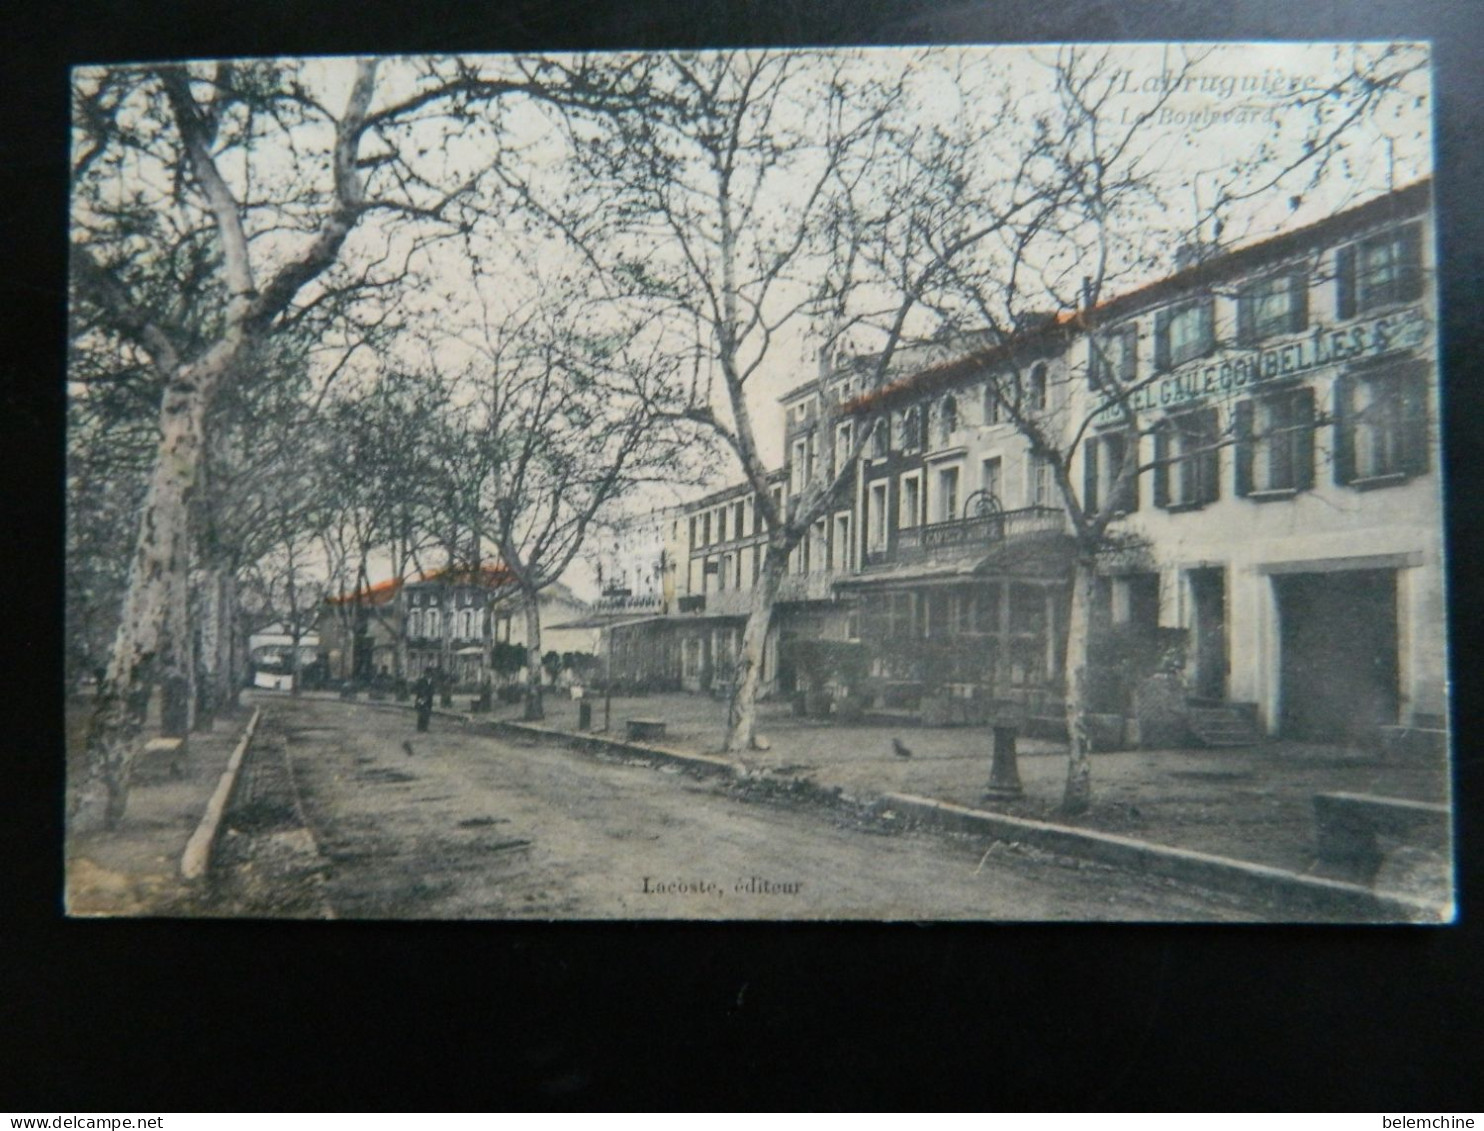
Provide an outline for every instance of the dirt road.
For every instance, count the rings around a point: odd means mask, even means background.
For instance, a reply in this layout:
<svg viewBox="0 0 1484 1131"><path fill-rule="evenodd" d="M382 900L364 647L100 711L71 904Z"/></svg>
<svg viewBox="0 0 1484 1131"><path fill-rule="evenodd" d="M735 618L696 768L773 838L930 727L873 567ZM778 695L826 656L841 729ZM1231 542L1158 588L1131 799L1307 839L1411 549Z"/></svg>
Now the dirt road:
<svg viewBox="0 0 1484 1131"><path fill-rule="evenodd" d="M693 778L675 769L626 764L552 747L495 740L436 719L430 733L417 734L407 714L329 701L273 699L265 705L282 728L307 821L328 864L325 891L335 914L345 918L1108 919L1245 919L1252 914L1227 898L1094 866L925 831L901 830L899 821L864 818L838 809L754 801L733 783Z"/></svg>

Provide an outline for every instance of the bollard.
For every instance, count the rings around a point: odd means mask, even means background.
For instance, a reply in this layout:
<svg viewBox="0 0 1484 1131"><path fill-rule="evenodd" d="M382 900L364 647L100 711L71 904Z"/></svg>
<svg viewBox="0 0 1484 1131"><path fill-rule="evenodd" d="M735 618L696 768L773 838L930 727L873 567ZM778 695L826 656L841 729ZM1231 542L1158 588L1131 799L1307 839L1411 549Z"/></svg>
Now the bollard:
<svg viewBox="0 0 1484 1131"><path fill-rule="evenodd" d="M578 731L587 731L591 729L592 717L592 710L591 703L586 700L579 700Z"/></svg>
<svg viewBox="0 0 1484 1131"><path fill-rule="evenodd" d="M990 781L983 795L985 799L1006 800L1022 797L1024 792L1018 772L1016 745L1018 730L1017 726L996 724L993 728L993 743Z"/></svg>

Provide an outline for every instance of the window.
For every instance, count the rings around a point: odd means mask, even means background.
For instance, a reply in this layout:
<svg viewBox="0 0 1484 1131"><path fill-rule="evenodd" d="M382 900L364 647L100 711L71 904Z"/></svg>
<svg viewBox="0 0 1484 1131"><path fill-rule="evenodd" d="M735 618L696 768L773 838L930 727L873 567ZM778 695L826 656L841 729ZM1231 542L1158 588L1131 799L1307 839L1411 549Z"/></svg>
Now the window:
<svg viewBox="0 0 1484 1131"><path fill-rule="evenodd" d="M919 476L904 476L901 485L900 511L898 525L903 528L915 527L921 522L921 489Z"/></svg>
<svg viewBox="0 0 1484 1131"><path fill-rule="evenodd" d="M683 659L683 677L688 680L697 680L701 675L703 642L697 637L686 637L682 651Z"/></svg>
<svg viewBox="0 0 1484 1131"><path fill-rule="evenodd" d="M1127 434L1121 432L1110 432L1090 437L1084 447L1084 507L1089 514L1096 514L1109 498L1123 466L1129 447ZM1136 469L1130 473L1132 477L1125 485L1121 496L1112 507L1114 513L1129 513L1138 510L1138 482Z"/></svg>
<svg viewBox="0 0 1484 1131"><path fill-rule="evenodd" d="M1029 505L1043 507L1054 505L1055 489L1053 466L1049 457L1032 454L1029 458L1028 471L1029 480L1028 487Z"/></svg>
<svg viewBox="0 0 1484 1131"><path fill-rule="evenodd" d="M734 537L739 538L743 537L745 532L745 501L739 501L734 504L733 513Z"/></svg>
<svg viewBox="0 0 1484 1131"><path fill-rule="evenodd" d="M728 581L730 573L730 555L724 555L717 561L717 583L716 588L718 592L726 591L728 585Z"/></svg>
<svg viewBox="0 0 1484 1131"><path fill-rule="evenodd" d="M1312 388L1297 388L1274 392L1255 399L1238 402L1235 408L1234 430L1237 441L1235 449L1235 492L1242 497L1260 497L1279 493L1285 496L1313 486L1315 400Z"/></svg>
<svg viewBox="0 0 1484 1131"><path fill-rule="evenodd" d="M871 484L868 501L868 527L869 547L874 550L884 550L887 545L887 483L883 481Z"/></svg>
<svg viewBox="0 0 1484 1131"><path fill-rule="evenodd" d="M1045 411L1047 404L1047 387L1048 373L1046 364L1041 362L1032 367L1029 377L1027 396L1028 408L1032 411Z"/></svg>
<svg viewBox="0 0 1484 1131"><path fill-rule="evenodd" d="M709 511L703 516L702 527L702 545L709 545L711 542L711 515Z"/></svg>
<svg viewBox="0 0 1484 1131"><path fill-rule="evenodd" d="M414 608L409 615L408 626L408 635L411 637L421 637L423 633L423 619L422 610L418 608Z"/></svg>
<svg viewBox="0 0 1484 1131"><path fill-rule="evenodd" d="M458 634L461 639L467 640L473 638L474 634L473 629L473 613L472 609L465 609L460 614L459 630Z"/></svg>
<svg viewBox="0 0 1484 1131"><path fill-rule="evenodd" d="M715 521L716 539L719 543L727 541L727 509L725 507L718 509L715 513Z"/></svg>
<svg viewBox="0 0 1484 1131"><path fill-rule="evenodd" d="M697 545L697 518L693 515L689 520L689 543L692 548Z"/></svg>
<svg viewBox="0 0 1484 1131"><path fill-rule="evenodd" d="M1250 346L1278 334L1302 331L1307 326L1307 277L1301 274L1287 274L1270 277L1247 285L1238 292L1238 344Z"/></svg>
<svg viewBox="0 0 1484 1131"><path fill-rule="evenodd" d="M922 407L914 405L907 410L903 422L902 451L916 451L925 446L925 432Z"/></svg>
<svg viewBox="0 0 1484 1131"><path fill-rule="evenodd" d="M833 451L830 468L831 477L837 476L844 468L849 461L853 437L852 432L852 426L850 422L845 422L837 425Z"/></svg>
<svg viewBox="0 0 1484 1131"><path fill-rule="evenodd" d="M1137 325L1130 324L1107 332L1099 337L1091 339L1089 365L1089 387L1095 390L1106 389L1128 384L1135 380L1137 357Z"/></svg>
<svg viewBox="0 0 1484 1131"><path fill-rule="evenodd" d="M1341 320L1376 308L1420 298L1422 291L1421 250L1421 224L1411 224L1340 249L1336 255L1337 297L1337 314Z"/></svg>
<svg viewBox="0 0 1484 1131"><path fill-rule="evenodd" d="M958 517L959 469L954 467L940 470L937 474L937 493L936 506L937 520L941 522L952 521Z"/></svg>
<svg viewBox="0 0 1484 1131"><path fill-rule="evenodd" d="M834 525L834 535L831 547L831 569L845 572L850 566L850 517L848 513L836 515Z"/></svg>
<svg viewBox="0 0 1484 1131"><path fill-rule="evenodd" d="M1418 363L1365 373L1344 374L1335 384L1335 482L1359 487L1387 485L1428 471L1428 450L1426 367Z"/></svg>
<svg viewBox="0 0 1484 1131"><path fill-rule="evenodd" d="M826 520L822 518L814 523L810 530L810 534L806 547L806 571L821 571L827 569L828 565Z"/></svg>
<svg viewBox="0 0 1484 1131"><path fill-rule="evenodd" d="M939 447L947 447L951 441L952 434L958 429L958 408L956 399L951 395L944 398L939 407L937 423L937 442Z"/></svg>
<svg viewBox="0 0 1484 1131"><path fill-rule="evenodd" d="M1162 421L1155 431L1155 501L1157 506L1173 509L1194 508L1216 501L1219 497L1219 422L1216 408L1206 408L1171 416Z"/></svg>
<svg viewBox="0 0 1484 1131"><path fill-rule="evenodd" d="M983 459L981 466L981 489L998 503L1001 499L1002 489L1002 461L999 456Z"/></svg>
<svg viewBox="0 0 1484 1131"><path fill-rule="evenodd" d="M887 456L889 451L889 429L888 422L884 419L879 419L874 423L871 435L871 453L873 458L883 458Z"/></svg>
<svg viewBox="0 0 1484 1131"><path fill-rule="evenodd" d="M437 609L427 609L425 617L425 636L436 638L441 635L440 614Z"/></svg>
<svg viewBox="0 0 1484 1131"><path fill-rule="evenodd" d="M998 383L992 379L983 389L983 419L986 426L995 425L1001 423L1001 406Z"/></svg>
<svg viewBox="0 0 1484 1131"><path fill-rule="evenodd" d="M817 430L810 430L807 439L807 458L805 471L806 481L812 481L815 476L818 463L819 451L819 439Z"/></svg>
<svg viewBox="0 0 1484 1131"><path fill-rule="evenodd" d="M1176 367L1190 360L1207 355L1214 349L1213 303L1211 298L1207 297L1159 312L1155 320L1155 363L1157 369L1164 370Z"/></svg>
<svg viewBox="0 0 1484 1131"><path fill-rule="evenodd" d="M794 441L792 447L793 455L790 470L790 485L792 493L797 494L801 492L806 472L806 455L807 447L805 438L799 438Z"/></svg>

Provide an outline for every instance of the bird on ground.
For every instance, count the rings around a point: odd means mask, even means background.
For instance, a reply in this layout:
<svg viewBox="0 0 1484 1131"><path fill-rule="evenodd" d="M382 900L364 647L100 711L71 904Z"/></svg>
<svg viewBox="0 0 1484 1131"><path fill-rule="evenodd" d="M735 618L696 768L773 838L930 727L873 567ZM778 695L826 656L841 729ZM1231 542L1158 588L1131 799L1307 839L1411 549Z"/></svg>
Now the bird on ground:
<svg viewBox="0 0 1484 1131"><path fill-rule="evenodd" d="M910 758L913 752L897 738L892 738L892 747L894 752L898 757L905 758Z"/></svg>
<svg viewBox="0 0 1484 1131"><path fill-rule="evenodd" d="M409 757L414 756L414 750L409 741L403 741L402 746L405 752Z"/></svg>

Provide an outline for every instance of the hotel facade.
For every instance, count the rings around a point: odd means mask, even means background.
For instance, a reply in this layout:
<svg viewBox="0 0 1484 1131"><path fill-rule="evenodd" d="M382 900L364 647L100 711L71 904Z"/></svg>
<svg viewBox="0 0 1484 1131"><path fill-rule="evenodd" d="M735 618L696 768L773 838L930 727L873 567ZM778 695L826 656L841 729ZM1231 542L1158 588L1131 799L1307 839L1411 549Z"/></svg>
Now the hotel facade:
<svg viewBox="0 0 1484 1131"><path fill-rule="evenodd" d="M1048 317L1003 341L912 355L886 389L863 389L850 366L782 397L785 463L769 485L781 501L849 455L857 427L871 429L845 492L792 554L764 663L764 689L779 695L801 690L801 641L858 642L865 661L838 690L874 709L916 711L927 721L974 721L1006 699L1053 718L1060 708L1073 537L1058 479L1064 472L1084 510L1106 505L1124 460L1139 460L1099 554L1094 663L1117 668L1136 651L1180 680L1190 704L1237 706L1259 734L1313 742L1362 741L1384 727L1442 737L1447 724L1445 582L1431 182L1425 180L1291 232L1237 249L1205 248L1164 279L1083 310ZM665 556L674 569L675 607L643 629L670 659L651 683L724 692L766 543L748 487L739 484L683 508L671 518ZM1050 443L1036 452L1014 418L1033 420ZM1134 673L1102 709L1128 713ZM615 625L608 646L651 657Z"/></svg>

